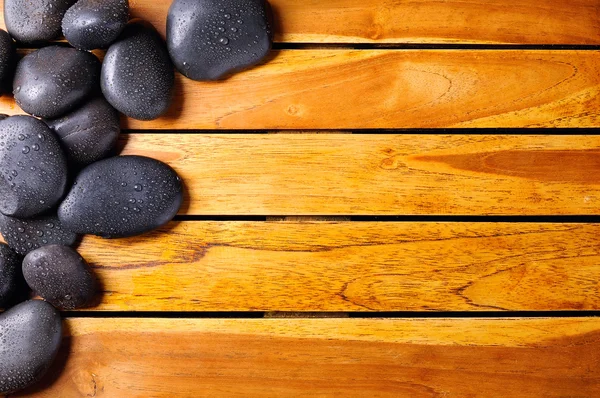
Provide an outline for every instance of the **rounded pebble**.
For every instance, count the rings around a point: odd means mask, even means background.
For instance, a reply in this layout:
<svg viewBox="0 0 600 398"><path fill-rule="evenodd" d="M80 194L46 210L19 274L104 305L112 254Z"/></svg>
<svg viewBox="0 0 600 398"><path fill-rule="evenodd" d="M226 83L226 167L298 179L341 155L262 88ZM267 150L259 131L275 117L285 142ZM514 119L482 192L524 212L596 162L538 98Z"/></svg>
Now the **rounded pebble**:
<svg viewBox="0 0 600 398"><path fill-rule="evenodd" d="M79 105L97 89L100 70L100 61L91 53L61 46L50 46L35 51L27 55L17 64L13 84L13 91L17 104L27 113L45 118L55 118L64 114Z"/></svg>
<svg viewBox="0 0 600 398"><path fill-rule="evenodd" d="M16 61L16 47L10 35L4 30L0 29L0 93L10 92L12 88L12 83Z"/></svg>
<svg viewBox="0 0 600 398"><path fill-rule="evenodd" d="M4 19L8 31L17 41L28 44L32 44L52 40L58 38L61 34L61 23L64 15L68 8L75 3L76 0L4 0Z"/></svg>
<svg viewBox="0 0 600 398"><path fill-rule="evenodd" d="M74 245L77 239L77 235L63 228L61 223L56 214L47 215L26 219L22 219L0 215L0 232L10 247L19 254L24 255L43 246L55 244L70 246Z"/></svg>
<svg viewBox="0 0 600 398"><path fill-rule="evenodd" d="M58 203L66 190L67 180L67 161L58 141L46 124L39 120L29 116L12 116L0 121L0 213L10 216L23 218L32 217L46 211Z"/></svg>
<svg viewBox="0 0 600 398"><path fill-rule="evenodd" d="M169 10L167 20L167 46L175 67L185 76L194 80L217 80L237 71L250 67L258 63L268 55L272 45L271 21L270 8L264 0L174 0Z"/></svg>
<svg viewBox="0 0 600 398"><path fill-rule="evenodd" d="M62 337L62 325L59 312L49 303L38 300L30 300L15 306L0 315L0 394L10 394L33 384L42 378L53 362L59 349Z"/></svg>
<svg viewBox="0 0 600 398"><path fill-rule="evenodd" d="M96 293L96 283L92 272L86 261L74 250L67 246L55 245L48 245L30 252L24 259L22 268L25 279L30 288L40 296L58 308L64 310L71 310L86 307L93 300Z"/></svg>
<svg viewBox="0 0 600 398"><path fill-rule="evenodd" d="M117 142L120 132L120 122L118 112L106 101L101 96L93 99L74 111L58 119L45 120L46 124L53 130L59 139L66 154L70 165L75 169L79 169L104 158L111 154Z"/></svg>
<svg viewBox="0 0 600 398"><path fill-rule="evenodd" d="M5 308L10 302L17 291L19 286L21 257L19 256L4 243L0 243L0 308Z"/></svg>
<svg viewBox="0 0 600 398"><path fill-rule="evenodd" d="M116 42L110 46L103 61L100 81L102 92L109 103L119 111L132 118L142 120L154 120L166 112L172 100L174 84L174 69L170 59L164 42L152 25L144 21L135 21L128 24Z"/></svg>
<svg viewBox="0 0 600 398"><path fill-rule="evenodd" d="M118 156L94 163L83 170L77 177L73 187L59 207L58 215L64 227L76 233L100 235L106 237L123 237L136 235L149 231L165 224L175 216L182 203L183 197L183 188L180 179L171 167L157 160L141 156Z"/></svg>
<svg viewBox="0 0 600 398"><path fill-rule="evenodd" d="M88 50L103 48L107 48L111 43L115 41L127 23L129 16L129 5L127 0L78 0L66 13L62 22L62 28L65 37L71 45L79 49Z"/></svg>

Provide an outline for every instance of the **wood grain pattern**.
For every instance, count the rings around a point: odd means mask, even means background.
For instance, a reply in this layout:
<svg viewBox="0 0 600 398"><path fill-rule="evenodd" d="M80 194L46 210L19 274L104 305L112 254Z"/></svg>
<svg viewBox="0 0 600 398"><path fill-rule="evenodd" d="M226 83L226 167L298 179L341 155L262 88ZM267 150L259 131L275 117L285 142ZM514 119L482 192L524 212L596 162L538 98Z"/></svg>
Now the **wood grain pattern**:
<svg viewBox="0 0 600 398"><path fill-rule="evenodd" d="M600 5L594 0L557 1L553 0L519 0L508 3L503 0L438 1L418 0L408 2L395 0L333 0L329 1L313 0L270 0L275 16L275 42L327 43L459 43L546 44L600 44ZM130 0L131 16L150 20L164 36L166 16L171 1ZM4 29L3 16L0 10L0 26Z"/></svg>
<svg viewBox="0 0 600 398"><path fill-rule="evenodd" d="M187 189L186 202L181 214L223 215L491 215L600 214L600 136L581 136L437 135L279 134L208 135L201 134L130 134L123 137L124 153L151 156L167 162L181 174Z"/></svg>
<svg viewBox="0 0 600 398"><path fill-rule="evenodd" d="M151 122L125 120L123 126L132 129L318 129L480 127L600 127L600 51L468 50L302 50L273 51L271 58L263 65L231 77L225 81L205 83L195 82L178 75L174 102L166 116ZM0 113L22 113L9 96L0 99Z"/></svg>
<svg viewBox="0 0 600 398"><path fill-rule="evenodd" d="M474 223L314 222L181 222L171 224L160 231L132 239L114 240L86 237L78 249L94 268L106 291L97 310L143 311L443 311L522 310L600 310L600 248L597 238L600 234L600 224Z"/></svg>
<svg viewBox="0 0 600 398"><path fill-rule="evenodd" d="M432 319L428 320L354 319L279 320L91 319L69 319L66 323L66 337L56 366L65 370L52 374L40 387L13 396L30 397L113 397L286 396L462 397L596 397L600 387L600 321L596 318L558 319Z"/></svg>

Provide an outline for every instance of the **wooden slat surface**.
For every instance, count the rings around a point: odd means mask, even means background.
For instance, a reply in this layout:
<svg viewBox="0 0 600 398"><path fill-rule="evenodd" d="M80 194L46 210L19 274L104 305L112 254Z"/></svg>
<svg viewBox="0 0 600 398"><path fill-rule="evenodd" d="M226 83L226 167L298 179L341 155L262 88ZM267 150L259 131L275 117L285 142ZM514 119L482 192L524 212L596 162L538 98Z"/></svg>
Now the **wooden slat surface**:
<svg viewBox="0 0 600 398"><path fill-rule="evenodd" d="M269 0L275 12L275 42L327 43L451 43L568 44L600 44L600 5L594 0L557 1L553 0L519 0L508 3L503 0L439 1L417 0L408 2L395 0L335 0L331 1L311 0ZM166 17L171 1L130 0L132 16L147 19L164 35ZM1 27L4 28L3 16L0 10Z"/></svg>
<svg viewBox="0 0 600 398"><path fill-rule="evenodd" d="M454 127L600 127L600 51L492 50L283 50L273 52L268 63L232 77L226 81L207 83L194 82L177 74L176 98L167 115L152 122L129 120L124 125L132 129L334 129ZM0 99L0 113L22 113L9 96Z"/></svg>
<svg viewBox="0 0 600 398"><path fill-rule="evenodd" d="M54 383L45 389L30 390L31 397L117 397L280 396L461 397L595 397L600 389L600 321L596 318L562 319L487 319L376 320L344 319L291 320L71 319L67 321L65 345L57 360L63 371L55 375Z"/></svg>
<svg viewBox="0 0 600 398"><path fill-rule="evenodd" d="M186 203L180 214L211 215L481 215L488 214L511 215L600 214L600 136L417 135L299 134L241 134L237 135L173 134L130 134L124 136L125 153L151 156L169 163L180 173L186 185Z"/></svg>
<svg viewBox="0 0 600 398"><path fill-rule="evenodd" d="M86 237L79 250L94 268L106 291L97 310L142 311L399 311L600 310L600 247L598 243L600 224L353 222L195 222L172 223L161 231L130 239L114 240Z"/></svg>

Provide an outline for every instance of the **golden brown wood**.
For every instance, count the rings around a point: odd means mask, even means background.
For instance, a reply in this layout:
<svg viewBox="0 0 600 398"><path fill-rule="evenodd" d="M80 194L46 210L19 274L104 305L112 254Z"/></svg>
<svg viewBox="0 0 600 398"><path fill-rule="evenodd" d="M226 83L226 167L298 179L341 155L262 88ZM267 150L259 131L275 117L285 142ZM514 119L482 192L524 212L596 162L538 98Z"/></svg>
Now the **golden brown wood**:
<svg viewBox="0 0 600 398"><path fill-rule="evenodd" d="M275 16L275 42L329 43L494 43L527 44L600 44L600 4L594 0L519 0L508 3L504 0L438 1L417 0L408 2L395 0L334 0L330 1L312 0L270 0ZM164 36L166 17L171 1L130 0L132 16L150 20ZM4 29L3 16L0 10L0 26Z"/></svg>
<svg viewBox="0 0 600 398"><path fill-rule="evenodd" d="M152 397L247 396L440 397L596 397L600 387L600 321L596 318L565 318L561 319L442 319L406 320L376 319L260 319L256 320L172 319L68 319L64 346L53 374L38 388L16 396L27 397Z"/></svg>
<svg viewBox="0 0 600 398"><path fill-rule="evenodd" d="M273 52L270 60L261 66L236 75L225 81L206 83L195 82L178 75L175 99L167 115L152 122L128 120L124 123L130 129L322 129L464 127L600 127L600 51L452 50L421 51L413 50L288 50ZM21 113L10 97L0 99L0 113Z"/></svg>
<svg viewBox="0 0 600 398"><path fill-rule="evenodd" d="M600 214L600 136L568 136L442 135L255 134L251 135L157 134L131 134L124 137L126 144L124 153L146 155L160 159L172 165L183 177L188 193L181 214L222 215L431 215L438 214L471 215L493 214L512 215Z"/></svg>
<svg viewBox="0 0 600 398"><path fill-rule="evenodd" d="M600 224L476 223L304 222L181 222L171 224L162 230L136 238L116 240L86 237L79 250L94 268L106 292L96 310L141 311L414 311L547 310L600 310L600 247L598 243Z"/></svg>

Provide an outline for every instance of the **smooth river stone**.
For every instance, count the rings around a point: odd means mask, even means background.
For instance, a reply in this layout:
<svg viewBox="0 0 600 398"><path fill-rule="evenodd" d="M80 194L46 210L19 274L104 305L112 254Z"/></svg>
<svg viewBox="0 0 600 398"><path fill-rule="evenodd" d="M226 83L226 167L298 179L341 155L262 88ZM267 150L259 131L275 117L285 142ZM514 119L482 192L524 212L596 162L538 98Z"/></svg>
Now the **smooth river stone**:
<svg viewBox="0 0 600 398"><path fill-rule="evenodd" d="M40 296L58 308L64 310L72 310L88 306L94 298L96 291L96 285L94 276L87 262L74 250L67 246L55 245L41 247L31 252L24 258L22 268L25 279L30 288Z"/></svg>
<svg viewBox="0 0 600 398"><path fill-rule="evenodd" d="M111 43L115 41L127 23L129 16L129 5L127 0L78 0L66 13L62 22L62 28L65 37L71 45L79 49L88 50L103 48L107 48Z"/></svg>
<svg viewBox="0 0 600 398"><path fill-rule="evenodd" d="M50 367L59 349L62 337L62 325L59 312L49 303L38 300L30 300L15 306L0 315L0 368L0 394L9 394L22 389L38 381Z"/></svg>
<svg viewBox="0 0 600 398"><path fill-rule="evenodd" d="M46 245L50 245L54 244L70 246L74 245L77 239L77 235L63 228L56 214L47 215L26 219L21 219L5 216L0 214L0 232L10 247L19 254L25 255L31 251Z"/></svg>
<svg viewBox="0 0 600 398"><path fill-rule="evenodd" d="M5 243L0 243L0 308L4 308L9 304L16 293L20 282L21 257L12 250Z"/></svg>
<svg viewBox="0 0 600 398"><path fill-rule="evenodd" d="M101 96L93 99L74 111L57 119L45 120L46 124L52 129L59 139L66 154L70 165L76 170L106 157L112 153L120 133L120 121L118 112L106 101Z"/></svg>
<svg viewBox="0 0 600 398"><path fill-rule="evenodd" d="M94 163L83 170L77 177L74 185L59 208L58 215L64 228L80 234L92 234L110 238L137 235L159 227L170 221L177 213L183 201L183 190L181 180L171 167L157 160L141 156L118 156Z"/></svg>
<svg viewBox="0 0 600 398"><path fill-rule="evenodd" d="M264 0L174 0L169 10L167 20L167 44L170 55L176 68L185 76L194 80L217 80L237 71L253 66L265 58L271 49L272 42L270 8Z"/></svg>
<svg viewBox="0 0 600 398"><path fill-rule="evenodd" d="M116 42L110 46L103 61L101 75L101 89L108 102L119 111L132 118L140 120L154 120L166 112L170 106L173 95L174 81L174 69L168 54L165 43L151 24L140 20L128 23Z"/></svg>
<svg viewBox="0 0 600 398"><path fill-rule="evenodd" d="M13 84L13 91L17 104L27 113L45 118L55 118L62 115L78 106L98 88L98 82L100 71L100 62L93 53L60 46L50 46L35 51L27 55L17 64Z"/></svg>
<svg viewBox="0 0 600 398"><path fill-rule="evenodd" d="M76 0L4 0L4 18L7 29L10 35L20 42L30 44L48 41L58 38L61 34L61 25L63 17L68 8L75 3Z"/></svg>
<svg viewBox="0 0 600 398"><path fill-rule="evenodd" d="M4 30L0 29L0 94L12 91L12 83L14 71L16 63L16 47L10 35Z"/></svg>
<svg viewBox="0 0 600 398"><path fill-rule="evenodd" d="M65 192L67 183L67 161L58 141L47 125L41 121L29 116L12 116L0 121L0 213L10 216L24 218L32 217L42 213L51 208L59 202Z"/></svg>

